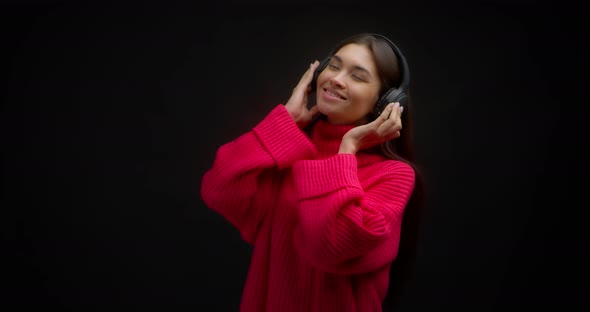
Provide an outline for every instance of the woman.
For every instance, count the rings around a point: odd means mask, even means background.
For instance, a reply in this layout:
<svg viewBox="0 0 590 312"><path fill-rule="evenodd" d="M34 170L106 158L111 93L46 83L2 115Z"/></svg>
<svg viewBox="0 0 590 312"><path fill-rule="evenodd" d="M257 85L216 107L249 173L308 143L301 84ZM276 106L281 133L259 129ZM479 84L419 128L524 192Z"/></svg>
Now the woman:
<svg viewBox="0 0 590 312"><path fill-rule="evenodd" d="M249 132L219 148L212 167L205 174L202 181L201 195L207 205L222 215L238 229L246 242L255 245L241 304L242 311L381 311L388 290L391 265L398 255L402 220L407 206L415 190L418 176L412 163L411 134L408 125L409 105L403 108L397 103L390 103L383 108L375 106L391 88L399 86L403 79L402 62L385 37L371 34L359 34L342 41L322 63L315 61L303 75L287 103L278 105ZM315 89L315 105L308 109L307 96Z"/></svg>

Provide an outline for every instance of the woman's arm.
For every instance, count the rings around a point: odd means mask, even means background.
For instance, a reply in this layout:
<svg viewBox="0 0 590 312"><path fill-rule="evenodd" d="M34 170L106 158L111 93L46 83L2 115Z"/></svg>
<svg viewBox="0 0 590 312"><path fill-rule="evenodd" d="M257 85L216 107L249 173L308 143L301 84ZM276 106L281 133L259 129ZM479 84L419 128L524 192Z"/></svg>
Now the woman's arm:
<svg viewBox="0 0 590 312"><path fill-rule="evenodd" d="M319 269L334 273L347 274L356 274L375 271L393 260L397 254L403 212L413 190L415 178L413 169L405 163L393 160L375 164L363 171L362 184L358 173L356 156L350 154L339 154L323 160L304 160L294 163L294 174L297 193L300 222L294 235L294 244L300 256Z"/></svg>
<svg viewBox="0 0 590 312"><path fill-rule="evenodd" d="M201 195L206 205L221 214L239 230L245 240L250 243L254 242L258 227L266 214L272 199L271 188L275 174L271 170L284 168L292 165L296 160L310 158L314 155L315 149L307 137L297 126L283 105L277 105L253 130L222 146L218 149L212 167L203 175L201 187ZM254 200L257 204L253 205Z"/></svg>

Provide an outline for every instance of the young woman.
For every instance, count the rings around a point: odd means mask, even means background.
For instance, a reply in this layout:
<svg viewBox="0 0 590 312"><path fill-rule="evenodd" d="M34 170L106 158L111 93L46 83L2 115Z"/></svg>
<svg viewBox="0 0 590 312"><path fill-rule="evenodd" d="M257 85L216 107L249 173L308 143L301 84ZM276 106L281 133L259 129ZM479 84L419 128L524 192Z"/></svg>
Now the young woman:
<svg viewBox="0 0 590 312"><path fill-rule="evenodd" d="M407 227L404 213L416 192L418 175L413 164L408 98L396 96L402 102L383 103L391 93L400 94L402 84L407 84L407 65L401 54L387 38L373 34L359 34L343 40L323 62L314 61L303 75L287 103L278 105L250 131L219 148L212 166L203 176L201 194L206 205L221 214L239 230L244 240L255 246L241 304L241 311L381 311L390 283L390 270L399 250L403 222L407 229L416 229L414 225ZM310 109L306 99L311 92L315 92L315 104ZM415 230L407 235L415 241Z"/></svg>

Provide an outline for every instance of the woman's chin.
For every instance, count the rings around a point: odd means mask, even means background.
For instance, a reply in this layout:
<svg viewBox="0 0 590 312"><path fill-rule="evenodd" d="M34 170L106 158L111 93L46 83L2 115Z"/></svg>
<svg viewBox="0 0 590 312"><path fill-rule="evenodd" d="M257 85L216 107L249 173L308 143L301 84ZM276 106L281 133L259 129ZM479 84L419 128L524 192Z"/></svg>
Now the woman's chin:
<svg viewBox="0 0 590 312"><path fill-rule="evenodd" d="M336 107L333 106L335 105L319 100L321 101L317 101L317 103L318 111L323 114L328 116L332 114L336 111Z"/></svg>

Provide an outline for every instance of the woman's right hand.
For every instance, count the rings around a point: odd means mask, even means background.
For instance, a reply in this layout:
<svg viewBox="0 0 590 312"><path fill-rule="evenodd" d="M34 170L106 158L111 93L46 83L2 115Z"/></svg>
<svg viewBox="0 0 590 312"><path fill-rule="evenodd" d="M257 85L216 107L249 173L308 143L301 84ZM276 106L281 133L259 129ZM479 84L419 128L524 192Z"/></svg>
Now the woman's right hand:
<svg viewBox="0 0 590 312"><path fill-rule="evenodd" d="M394 103L390 103L383 111L380 116L373 121L369 123L355 127L345 133L342 139L339 151L339 153L355 154L361 150L370 148L381 144L387 141L400 137L400 132L402 129L401 115L403 111L403 107L400 107L399 101Z"/></svg>
<svg viewBox="0 0 590 312"><path fill-rule="evenodd" d="M311 64L309 68L304 74L297 85L294 89L290 98L285 105L285 107L299 128L305 127L319 112L316 105L309 109L307 108L308 102L308 95L311 90L310 82L311 84L315 70L320 65L317 60Z"/></svg>

